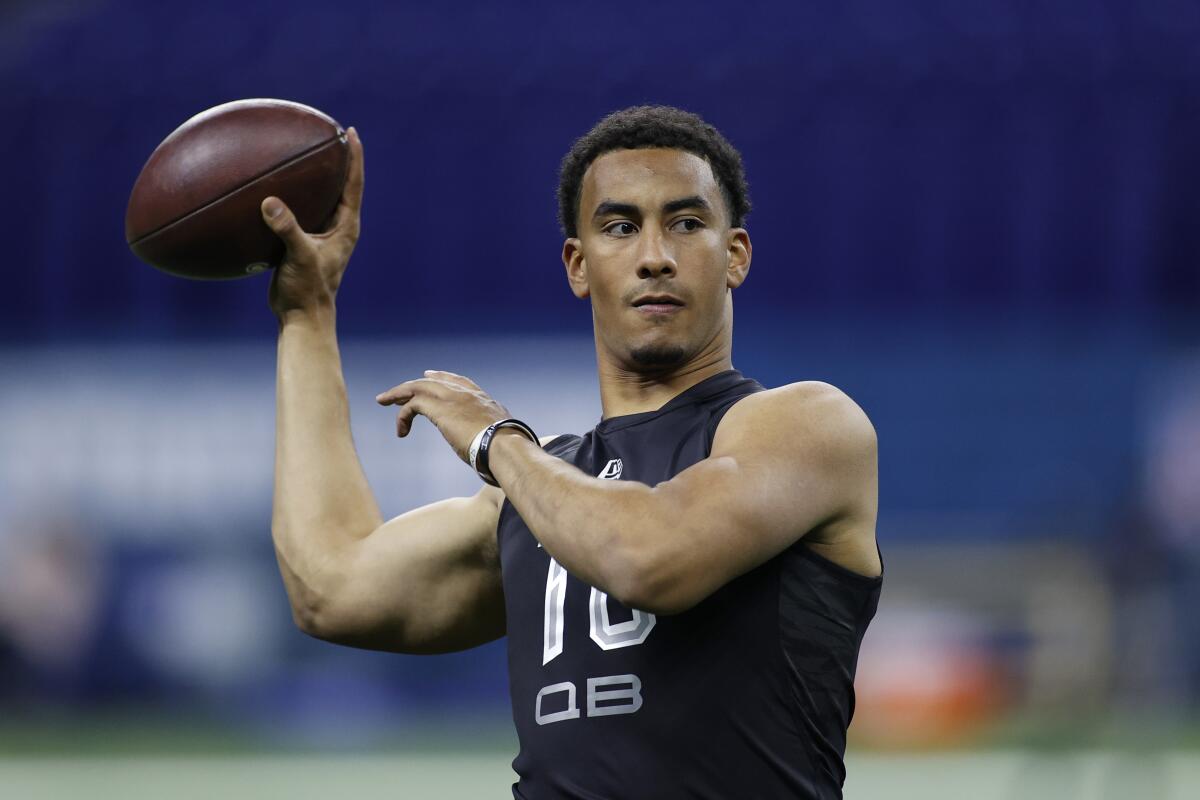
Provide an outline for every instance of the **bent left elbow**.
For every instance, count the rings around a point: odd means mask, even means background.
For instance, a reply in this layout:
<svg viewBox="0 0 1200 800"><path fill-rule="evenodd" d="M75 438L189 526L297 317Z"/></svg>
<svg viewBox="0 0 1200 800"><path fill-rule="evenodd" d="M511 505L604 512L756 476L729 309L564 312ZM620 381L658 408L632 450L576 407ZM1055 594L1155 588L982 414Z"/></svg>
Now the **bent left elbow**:
<svg viewBox="0 0 1200 800"><path fill-rule="evenodd" d="M651 613L657 616L668 616L681 613L690 609L699 603L706 596L683 584L677 577L650 569L633 570L625 578L614 583L612 597L628 608Z"/></svg>

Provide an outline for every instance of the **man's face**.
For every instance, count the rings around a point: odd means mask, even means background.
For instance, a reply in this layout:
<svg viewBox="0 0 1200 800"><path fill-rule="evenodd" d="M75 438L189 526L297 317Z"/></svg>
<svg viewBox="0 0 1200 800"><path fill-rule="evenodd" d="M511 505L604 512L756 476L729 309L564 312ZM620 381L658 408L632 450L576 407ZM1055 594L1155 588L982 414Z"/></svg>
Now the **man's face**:
<svg viewBox="0 0 1200 800"><path fill-rule="evenodd" d="M750 263L750 241L744 229L730 227L729 213L709 163L694 154L674 149L641 149L612 151L597 158L586 171L581 186L577 239L566 240L563 256L572 290L579 297L591 297L597 343L632 371L659 371L681 366L706 349L717 345L732 326L729 290L741 284Z"/></svg>

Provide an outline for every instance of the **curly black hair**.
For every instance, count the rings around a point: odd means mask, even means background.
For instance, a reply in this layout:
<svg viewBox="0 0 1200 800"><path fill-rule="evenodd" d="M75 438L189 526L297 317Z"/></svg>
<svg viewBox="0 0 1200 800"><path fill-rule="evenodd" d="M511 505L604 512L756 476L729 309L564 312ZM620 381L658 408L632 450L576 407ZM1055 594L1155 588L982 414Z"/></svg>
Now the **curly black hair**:
<svg viewBox="0 0 1200 800"><path fill-rule="evenodd" d="M611 151L624 149L671 148L693 153L709 162L729 210L732 227L742 227L751 206L740 153L711 125L695 114L674 107L658 105L643 105L628 108L609 114L575 142L563 160L560 169L558 195L558 214L560 226L566 237L576 237L582 179L587 169L596 158Z"/></svg>

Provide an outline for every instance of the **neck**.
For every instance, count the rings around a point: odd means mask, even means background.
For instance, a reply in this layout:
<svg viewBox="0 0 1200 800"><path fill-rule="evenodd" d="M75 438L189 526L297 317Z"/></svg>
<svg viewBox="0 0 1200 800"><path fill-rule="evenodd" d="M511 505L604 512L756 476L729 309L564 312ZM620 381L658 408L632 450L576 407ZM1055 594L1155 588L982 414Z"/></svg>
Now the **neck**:
<svg viewBox="0 0 1200 800"><path fill-rule="evenodd" d="M663 371L640 371L620 362L601 352L597 342L597 356L603 419L656 410L676 396L709 377L732 368L731 349L727 341L718 341L715 348L706 348L683 365Z"/></svg>

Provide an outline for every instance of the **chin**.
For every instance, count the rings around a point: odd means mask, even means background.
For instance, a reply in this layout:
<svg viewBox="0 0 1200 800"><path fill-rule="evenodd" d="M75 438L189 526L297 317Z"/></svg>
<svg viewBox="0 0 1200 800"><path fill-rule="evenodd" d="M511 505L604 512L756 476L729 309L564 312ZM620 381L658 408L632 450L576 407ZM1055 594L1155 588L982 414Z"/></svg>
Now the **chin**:
<svg viewBox="0 0 1200 800"><path fill-rule="evenodd" d="M683 364L687 359L687 354L682 346L670 344L652 344L634 348L630 353L630 358L632 362L640 367L657 370L669 369Z"/></svg>

